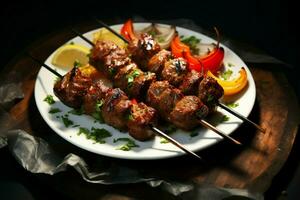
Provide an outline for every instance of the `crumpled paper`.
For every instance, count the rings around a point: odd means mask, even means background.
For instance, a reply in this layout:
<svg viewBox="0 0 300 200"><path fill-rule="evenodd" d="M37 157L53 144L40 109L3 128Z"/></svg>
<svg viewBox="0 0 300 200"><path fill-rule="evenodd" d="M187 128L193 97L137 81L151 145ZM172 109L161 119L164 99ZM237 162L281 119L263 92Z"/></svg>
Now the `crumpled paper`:
<svg viewBox="0 0 300 200"><path fill-rule="evenodd" d="M230 197L240 197L259 200L264 198L262 194L255 194L246 190L222 188L204 185L199 186L190 181L174 180L146 172L130 166L119 164L112 164L116 160L105 157L97 156L97 162L102 164L92 169L83 158L73 153L66 152L66 156L54 151L48 143L42 138L30 135L25 131L13 126L14 121L4 109L0 107L0 126L2 131L0 134L0 148L7 146L12 154L20 165L30 172L35 173L42 173L52 175L67 170L68 166L73 167L85 181L97 184L121 184L145 182L152 187L160 187L164 190L174 195L179 196L183 199L224 199ZM245 62L283 64L283 62L277 59L258 51L254 48L243 45L229 39L225 38L222 43L233 49ZM16 99L22 98L23 94L19 83L8 83L0 85L0 105L8 104L12 102ZM185 19L180 19L169 21L161 21L159 22L172 24L184 27L210 35L213 34L204 30L192 21ZM146 21L136 17L135 21Z"/></svg>

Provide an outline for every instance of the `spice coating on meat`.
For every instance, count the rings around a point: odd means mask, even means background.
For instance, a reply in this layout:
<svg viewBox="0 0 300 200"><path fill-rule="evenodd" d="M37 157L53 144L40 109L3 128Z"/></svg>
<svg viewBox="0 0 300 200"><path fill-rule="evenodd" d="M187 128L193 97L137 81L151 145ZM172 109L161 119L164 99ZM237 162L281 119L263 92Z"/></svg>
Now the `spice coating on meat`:
<svg viewBox="0 0 300 200"><path fill-rule="evenodd" d="M160 96L166 89L170 87L170 84L166 81L156 81L151 84L147 92L146 102L150 105L155 108L158 106L160 100Z"/></svg>
<svg viewBox="0 0 300 200"><path fill-rule="evenodd" d="M136 139L142 141L148 140L152 138L155 134L152 130L149 125L155 125L157 122L157 113L155 109L147 106L146 104L142 103L137 103L139 104L134 104L132 105L129 117L127 124L129 130L129 134Z"/></svg>
<svg viewBox="0 0 300 200"><path fill-rule="evenodd" d="M161 74L162 69L163 70L165 62L169 60L172 56L171 52L164 49L160 51L152 57L150 59L147 66L148 70L149 71L153 72L157 74Z"/></svg>
<svg viewBox="0 0 300 200"><path fill-rule="evenodd" d="M179 89L173 88L171 87L167 89L159 96L160 99L157 108L154 105L153 107L157 109L161 116L165 119L170 121L170 114L178 101L183 97L183 95Z"/></svg>
<svg viewBox="0 0 300 200"><path fill-rule="evenodd" d="M172 59L168 61L164 64L164 67L161 74L162 79L165 80L169 81L170 84L175 86L176 87L180 85L184 78L188 70L187 66L187 62L182 58L175 58L177 59Z"/></svg>
<svg viewBox="0 0 300 200"><path fill-rule="evenodd" d="M201 102L197 96L185 96L179 101L177 103L170 115L170 121L176 125L178 127L185 130L190 130L196 127L199 123L198 121L208 115L208 107Z"/></svg>
<svg viewBox="0 0 300 200"><path fill-rule="evenodd" d="M199 84L202 80L203 79L203 75L199 72L194 70L192 70L188 72L183 79L183 80L179 88L185 95L190 95L197 94L198 92L198 88Z"/></svg>
<svg viewBox="0 0 300 200"><path fill-rule="evenodd" d="M90 86L92 82L91 78L83 76L78 68L74 68L69 72L60 80L55 83L53 90L54 90L54 94L65 104L71 107L76 108L80 108L82 104L83 100L83 98L87 92L88 87Z"/></svg>
<svg viewBox="0 0 300 200"><path fill-rule="evenodd" d="M146 33L142 33L144 34L141 34L140 38L132 41L128 46L128 49L134 62L135 62L140 66L142 70L147 71L147 66L149 59L153 57L154 55L160 51L160 47L158 43L154 40L152 36Z"/></svg>
<svg viewBox="0 0 300 200"><path fill-rule="evenodd" d="M98 41L95 45L91 52L90 61L91 63L103 72L109 77L113 76L117 73L120 68L124 66L130 62L130 57L129 59L128 54L124 49L120 48L115 44L113 42L107 41Z"/></svg>
<svg viewBox="0 0 300 200"><path fill-rule="evenodd" d="M206 77L200 82L198 90L198 96L202 102L206 104L212 112L214 110L216 105L221 97L223 96L224 92L224 91L221 85L219 85L217 81L214 78L210 77Z"/></svg>
<svg viewBox="0 0 300 200"><path fill-rule="evenodd" d="M125 130L127 126L127 120L129 112L130 109L132 104L131 102L125 94L125 93L118 88L116 88L110 91L109 90L104 100L104 103L102 107L102 115L105 122L106 123L115 127L121 130Z"/></svg>
<svg viewBox="0 0 300 200"><path fill-rule="evenodd" d="M125 91L129 95L127 96L131 97L142 100L146 91L151 83L156 80L156 76L154 73L146 72L145 73L138 68L135 63L132 63L120 69L116 76L114 78L114 82L115 86L120 88Z"/></svg>
<svg viewBox="0 0 300 200"><path fill-rule="evenodd" d="M96 105L101 101L103 101L106 95L106 93L111 89L105 85L102 80L99 79L99 80L95 82L88 88L87 93L84 97L83 107L86 114L91 114L97 111Z"/></svg>

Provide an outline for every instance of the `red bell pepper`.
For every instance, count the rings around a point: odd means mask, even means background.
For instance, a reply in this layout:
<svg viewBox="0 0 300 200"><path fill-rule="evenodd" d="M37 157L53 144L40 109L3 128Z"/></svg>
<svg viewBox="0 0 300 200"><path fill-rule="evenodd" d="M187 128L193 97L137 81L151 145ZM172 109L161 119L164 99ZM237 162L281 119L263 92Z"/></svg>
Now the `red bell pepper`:
<svg viewBox="0 0 300 200"><path fill-rule="evenodd" d="M220 68L224 57L224 49L221 47L216 47L216 49L210 54L206 57L199 59L199 61L203 64L204 68L204 71L208 71L208 70L212 72L212 73L216 73Z"/></svg>
<svg viewBox="0 0 300 200"><path fill-rule="evenodd" d="M201 71L203 65L203 70L206 71L210 70L210 71L214 73L218 71L220 67L224 57L224 49L218 45L217 46L214 51L205 57L200 59L199 59L192 55L189 46L181 42L179 36L176 36L173 40L171 44L171 48L172 54L176 57L182 57L186 59L189 65L189 68L194 70Z"/></svg>
<svg viewBox="0 0 300 200"><path fill-rule="evenodd" d="M124 23L124 24L121 29L121 35L125 37L126 39L130 41L136 39L136 37L134 31L133 23L131 19L130 19L128 20Z"/></svg>
<svg viewBox="0 0 300 200"><path fill-rule="evenodd" d="M137 100L134 98L130 100L132 104L137 104Z"/></svg>

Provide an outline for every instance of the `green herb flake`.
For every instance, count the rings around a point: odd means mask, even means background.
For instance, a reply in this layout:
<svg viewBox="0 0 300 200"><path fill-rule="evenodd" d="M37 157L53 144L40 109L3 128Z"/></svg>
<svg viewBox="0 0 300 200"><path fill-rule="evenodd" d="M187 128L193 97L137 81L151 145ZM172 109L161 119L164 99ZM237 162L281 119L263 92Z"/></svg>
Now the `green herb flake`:
<svg viewBox="0 0 300 200"><path fill-rule="evenodd" d="M82 107L79 109L74 109L67 112L73 115L79 115L79 116L83 114L84 114L84 108Z"/></svg>
<svg viewBox="0 0 300 200"><path fill-rule="evenodd" d="M117 138L119 139L114 139L113 142L115 143L121 141L126 142L125 144L117 148L117 150L129 151L133 148L135 147L139 147L139 145L135 144L135 142L129 138Z"/></svg>
<svg viewBox="0 0 300 200"><path fill-rule="evenodd" d="M138 70L134 70L133 72L126 76L129 89L131 86L132 86L135 78L140 75L140 71Z"/></svg>
<svg viewBox="0 0 300 200"><path fill-rule="evenodd" d="M234 102L226 104L227 106L231 108L235 108L239 106L239 103L235 103Z"/></svg>
<svg viewBox="0 0 300 200"><path fill-rule="evenodd" d="M68 44L72 45L76 44L72 41Z"/></svg>
<svg viewBox="0 0 300 200"><path fill-rule="evenodd" d="M229 66L227 67L231 67L236 66L234 64L230 63L226 64Z"/></svg>
<svg viewBox="0 0 300 200"><path fill-rule="evenodd" d="M231 76L233 73L233 71L229 69L230 70L227 70L221 73L221 77L225 80L228 80Z"/></svg>
<svg viewBox="0 0 300 200"><path fill-rule="evenodd" d="M100 128L102 129L92 127L90 134L88 135L87 136L88 139L91 139L98 143L102 143L101 144L105 143L105 140L104 139L108 137L111 137L112 135L109 131L103 128Z"/></svg>
<svg viewBox="0 0 300 200"><path fill-rule="evenodd" d="M55 100L54 100L52 95L47 95L44 100L46 102L50 105L55 103Z"/></svg>
<svg viewBox="0 0 300 200"><path fill-rule="evenodd" d="M160 44L161 43L165 42L165 38L161 36L157 38L157 40Z"/></svg>
<svg viewBox="0 0 300 200"><path fill-rule="evenodd" d="M71 127L75 128L81 126L79 125L74 125Z"/></svg>
<svg viewBox="0 0 300 200"><path fill-rule="evenodd" d="M55 84L61 80L61 78L57 76L54 81L54 85Z"/></svg>
<svg viewBox="0 0 300 200"><path fill-rule="evenodd" d="M161 138L160 143L162 144L166 144L170 142L166 139L164 138Z"/></svg>
<svg viewBox="0 0 300 200"><path fill-rule="evenodd" d="M198 55L199 53L199 48L197 47L201 40L197 38L194 36L189 36L191 37L182 38L181 41L182 42L189 46L191 51L193 52L191 53Z"/></svg>
<svg viewBox="0 0 300 200"><path fill-rule="evenodd" d="M80 134L89 135L90 133L90 132L87 128L81 127L80 127L78 132L77 135L82 135Z"/></svg>
<svg viewBox="0 0 300 200"><path fill-rule="evenodd" d="M223 115L220 119L220 123L222 123L228 121L230 119L227 115Z"/></svg>
<svg viewBox="0 0 300 200"><path fill-rule="evenodd" d="M61 117L63 122L66 128L67 127L68 127L74 124L73 121L71 121L68 117L62 116Z"/></svg>
<svg viewBox="0 0 300 200"><path fill-rule="evenodd" d="M48 113L53 114L61 112L62 111L58 108L51 108Z"/></svg>
<svg viewBox="0 0 300 200"><path fill-rule="evenodd" d="M172 124L168 124L166 128L163 130L168 134L174 133L177 129L177 127L176 126Z"/></svg>
<svg viewBox="0 0 300 200"><path fill-rule="evenodd" d="M190 137L195 137L199 135L199 133L197 132L192 132L190 135Z"/></svg>
<svg viewBox="0 0 300 200"><path fill-rule="evenodd" d="M207 103L209 103L213 101L215 99L213 95L209 94L207 96Z"/></svg>
<svg viewBox="0 0 300 200"><path fill-rule="evenodd" d="M77 60L76 59L73 65L73 67L79 67L83 65Z"/></svg>

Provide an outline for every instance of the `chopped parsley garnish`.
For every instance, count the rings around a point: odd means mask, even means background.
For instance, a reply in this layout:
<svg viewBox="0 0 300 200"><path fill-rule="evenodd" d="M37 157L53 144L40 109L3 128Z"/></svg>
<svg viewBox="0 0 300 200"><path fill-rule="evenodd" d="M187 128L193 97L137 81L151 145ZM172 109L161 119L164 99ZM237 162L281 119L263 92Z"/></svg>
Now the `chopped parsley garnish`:
<svg viewBox="0 0 300 200"><path fill-rule="evenodd" d="M58 108L51 108L48 113L53 114L61 112L62 111Z"/></svg>
<svg viewBox="0 0 300 200"><path fill-rule="evenodd" d="M165 138L161 138L160 143L163 144L169 143L170 142L166 139Z"/></svg>
<svg viewBox="0 0 300 200"><path fill-rule="evenodd" d="M207 97L207 103L209 103L213 101L214 100L214 96L210 94L208 94Z"/></svg>
<svg viewBox="0 0 300 200"><path fill-rule="evenodd" d="M61 116L63 122L66 128L67 127L68 127L74 124L72 120L71 122L70 118L69 120L68 117L64 116Z"/></svg>
<svg viewBox="0 0 300 200"><path fill-rule="evenodd" d="M92 127L91 132L90 130L86 128L80 127L79 130L78 135L84 134L86 137L86 138L94 141L101 144L105 143L105 138L110 137L112 136L110 132L105 129L101 128L102 129Z"/></svg>
<svg viewBox="0 0 300 200"><path fill-rule="evenodd" d="M189 46L192 53L198 55L199 53L199 48L197 47L201 40L197 38L194 36L189 36L191 37L182 38L181 41L182 42Z"/></svg>
<svg viewBox="0 0 300 200"><path fill-rule="evenodd" d="M233 73L233 71L229 69L221 73L221 77L225 80L228 80L231 76Z"/></svg>
<svg viewBox="0 0 300 200"><path fill-rule="evenodd" d="M190 137L195 137L199 135L199 133L197 132L192 132L190 135Z"/></svg>
<svg viewBox="0 0 300 200"><path fill-rule="evenodd" d="M133 120L134 119L131 113L130 112L127 116L127 120Z"/></svg>
<svg viewBox="0 0 300 200"><path fill-rule="evenodd" d="M234 65L235 64L229 63L228 62L228 67L233 67Z"/></svg>
<svg viewBox="0 0 300 200"><path fill-rule="evenodd" d="M131 86L132 86L135 78L140 75L140 71L138 70L134 70L133 72L126 76L129 89Z"/></svg>
<svg viewBox="0 0 300 200"><path fill-rule="evenodd" d="M76 128L74 127L79 127L81 125L76 124L78 125L74 125L71 127Z"/></svg>
<svg viewBox="0 0 300 200"><path fill-rule="evenodd" d="M228 121L230 118L226 115L222 115L222 117L220 119L220 123Z"/></svg>
<svg viewBox="0 0 300 200"><path fill-rule="evenodd" d="M116 72L116 68L110 67L109 66L108 71L111 76L114 76Z"/></svg>
<svg viewBox="0 0 300 200"><path fill-rule="evenodd" d="M164 129L164 133L165 132L168 134L170 134L176 131L177 129L177 127L176 126L172 124L168 124Z"/></svg>
<svg viewBox="0 0 300 200"><path fill-rule="evenodd" d="M44 100L46 102L51 105L52 104L56 103L55 102L52 95L47 95Z"/></svg>
<svg viewBox="0 0 300 200"><path fill-rule="evenodd" d="M231 103L228 103L227 106L231 108L235 108L239 106L239 103L233 103L235 102Z"/></svg>
<svg viewBox="0 0 300 200"><path fill-rule="evenodd" d="M165 42L165 38L161 36L157 38L157 41L160 43Z"/></svg>
<svg viewBox="0 0 300 200"><path fill-rule="evenodd" d="M72 41L68 44L72 45L76 44Z"/></svg>
<svg viewBox="0 0 300 200"><path fill-rule="evenodd" d="M82 64L77 60L76 59L73 65L75 67L80 67Z"/></svg>
<svg viewBox="0 0 300 200"><path fill-rule="evenodd" d="M74 109L69 111L68 113L75 115L80 115L84 114L84 108L82 107L79 109Z"/></svg>
<svg viewBox="0 0 300 200"><path fill-rule="evenodd" d="M101 109L104 103L103 99L99 100L96 102L95 108L95 112L91 114L93 118L100 122L100 123L104 123L104 120L102 116L102 112Z"/></svg>
<svg viewBox="0 0 300 200"><path fill-rule="evenodd" d="M125 144L117 148L117 150L129 151L133 148L136 147L140 147L136 144L135 143L135 142L129 138L117 138L119 139L114 139L113 142L115 143L119 141L122 141L127 142Z"/></svg>

